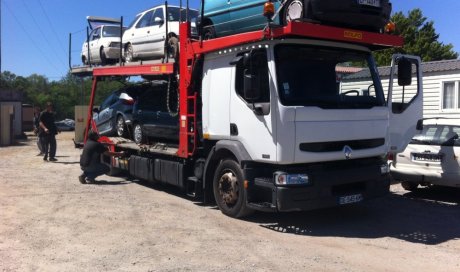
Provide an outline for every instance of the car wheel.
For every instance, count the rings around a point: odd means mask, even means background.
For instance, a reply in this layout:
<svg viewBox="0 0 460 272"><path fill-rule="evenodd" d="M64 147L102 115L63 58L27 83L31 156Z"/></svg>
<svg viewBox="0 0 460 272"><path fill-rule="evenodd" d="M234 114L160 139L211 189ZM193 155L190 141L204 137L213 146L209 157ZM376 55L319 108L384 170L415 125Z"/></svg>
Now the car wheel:
<svg viewBox="0 0 460 272"><path fill-rule="evenodd" d="M174 33L170 33L168 40L168 48L166 53L165 51L165 54L169 54L168 56L176 60L178 59L179 51L179 41L177 37Z"/></svg>
<svg viewBox="0 0 460 272"><path fill-rule="evenodd" d="M299 20L303 18L304 10L303 2L299 0L289 0L285 5L283 9L282 18L283 22L281 22L285 25L287 25L290 21Z"/></svg>
<svg viewBox="0 0 460 272"><path fill-rule="evenodd" d="M203 32L202 36L203 40L209 40L215 38L216 36L214 28L210 23L209 25L205 25L203 28Z"/></svg>
<svg viewBox="0 0 460 272"><path fill-rule="evenodd" d="M107 63L107 58L104 50L102 46L100 50L100 55L101 65L106 65Z"/></svg>
<svg viewBox="0 0 460 272"><path fill-rule="evenodd" d="M117 136L120 137L126 137L127 133L127 129L123 116L119 115L117 118L116 125Z"/></svg>
<svg viewBox="0 0 460 272"><path fill-rule="evenodd" d="M142 144L144 139L143 131L142 130L142 126L138 123L134 125L134 127L133 138L136 144Z"/></svg>
<svg viewBox="0 0 460 272"><path fill-rule="evenodd" d="M125 49L124 55L125 61L126 62L133 62L134 60L133 48L131 44L128 44Z"/></svg>
<svg viewBox="0 0 460 272"><path fill-rule="evenodd" d="M410 191L415 191L417 189L418 185L418 183L414 182L407 181L403 181L402 180L401 185L405 190Z"/></svg>
<svg viewBox="0 0 460 272"><path fill-rule="evenodd" d="M232 159L224 159L218 166L216 170L213 182L213 186L214 196L217 204L222 213L232 217L239 218L246 216L254 212L246 206L246 192L244 188L242 171L238 163Z"/></svg>

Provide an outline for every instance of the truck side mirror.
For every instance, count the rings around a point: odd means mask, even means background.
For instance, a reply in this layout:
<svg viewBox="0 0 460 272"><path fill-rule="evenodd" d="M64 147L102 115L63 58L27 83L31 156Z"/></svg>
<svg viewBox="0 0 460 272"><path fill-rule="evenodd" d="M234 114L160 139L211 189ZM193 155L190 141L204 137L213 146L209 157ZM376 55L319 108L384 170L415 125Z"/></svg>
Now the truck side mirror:
<svg viewBox="0 0 460 272"><path fill-rule="evenodd" d="M259 83L259 79L255 70L257 69L253 62L255 51L251 51L251 52L244 54L243 60L243 64L245 68L244 72L243 89L244 99L248 101L254 101L260 99L261 93Z"/></svg>
<svg viewBox="0 0 460 272"><path fill-rule="evenodd" d="M246 69L244 73L244 85L243 89L244 93L244 99L248 101L252 101L257 100L261 97L260 91L260 87L258 85L258 79L257 75L253 74L247 69Z"/></svg>
<svg viewBox="0 0 460 272"><path fill-rule="evenodd" d="M401 58L398 63L398 85L401 86L406 86L411 85L412 81L412 64L410 60L406 58Z"/></svg>

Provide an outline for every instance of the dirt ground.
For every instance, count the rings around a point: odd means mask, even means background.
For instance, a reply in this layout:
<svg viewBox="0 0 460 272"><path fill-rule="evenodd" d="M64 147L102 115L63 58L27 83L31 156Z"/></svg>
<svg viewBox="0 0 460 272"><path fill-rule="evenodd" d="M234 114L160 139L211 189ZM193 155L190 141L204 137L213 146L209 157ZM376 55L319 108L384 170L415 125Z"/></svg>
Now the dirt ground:
<svg viewBox="0 0 460 272"><path fill-rule="evenodd" d="M34 137L10 147L0 147L0 271L444 271L460 271L460 191L451 189L425 189L411 194L394 184L387 197L352 206L310 212L278 214L258 213L244 220L233 219L224 215L215 207L192 201L176 190L166 186L152 186L120 178L101 176L97 184L83 185L78 182L80 150L73 148L71 131L58 135L57 163L45 162L38 156Z"/></svg>

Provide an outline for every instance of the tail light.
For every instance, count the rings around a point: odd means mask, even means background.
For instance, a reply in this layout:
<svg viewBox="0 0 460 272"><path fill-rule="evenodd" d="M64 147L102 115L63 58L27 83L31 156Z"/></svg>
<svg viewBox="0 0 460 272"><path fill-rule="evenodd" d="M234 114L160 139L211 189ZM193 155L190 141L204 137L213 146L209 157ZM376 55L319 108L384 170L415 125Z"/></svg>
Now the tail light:
<svg viewBox="0 0 460 272"><path fill-rule="evenodd" d="M393 161L394 159L394 153L391 153L391 152L387 154L387 158L389 161Z"/></svg>
<svg viewBox="0 0 460 272"><path fill-rule="evenodd" d="M134 105L135 104L135 100L133 99L128 100L122 99L122 103L126 105Z"/></svg>

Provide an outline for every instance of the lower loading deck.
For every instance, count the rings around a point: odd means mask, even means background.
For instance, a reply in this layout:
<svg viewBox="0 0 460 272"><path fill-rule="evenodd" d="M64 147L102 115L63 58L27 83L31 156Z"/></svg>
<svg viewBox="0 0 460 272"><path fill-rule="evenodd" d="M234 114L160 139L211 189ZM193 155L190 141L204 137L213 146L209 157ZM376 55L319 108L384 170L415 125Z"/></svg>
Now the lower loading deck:
<svg viewBox="0 0 460 272"><path fill-rule="evenodd" d="M121 151L123 150L132 152L133 154L138 153L154 153L166 155L174 156L178 153L178 148L177 144L165 143L160 142L156 142L149 144L137 144L133 141L125 138L117 137L107 137L110 141L115 147L117 150Z"/></svg>

